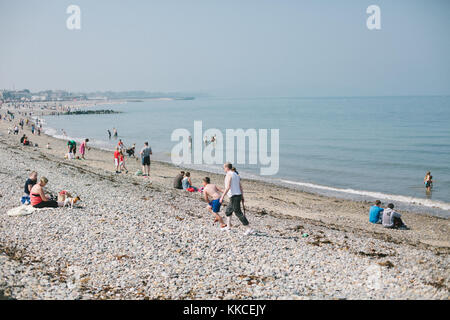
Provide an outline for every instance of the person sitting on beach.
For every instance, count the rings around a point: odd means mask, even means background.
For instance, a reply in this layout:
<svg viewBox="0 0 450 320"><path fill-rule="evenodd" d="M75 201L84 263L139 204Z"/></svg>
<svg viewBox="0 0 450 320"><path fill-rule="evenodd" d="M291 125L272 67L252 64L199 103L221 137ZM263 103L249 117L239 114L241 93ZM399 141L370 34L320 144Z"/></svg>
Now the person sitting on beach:
<svg viewBox="0 0 450 320"><path fill-rule="evenodd" d="M87 143L89 142L89 139L86 139L81 143L80 148L81 159L85 160L85 155L87 147Z"/></svg>
<svg viewBox="0 0 450 320"><path fill-rule="evenodd" d="M184 171L181 171L180 174L177 175L174 180L173 187L176 189L183 190L182 180L183 180L185 173Z"/></svg>
<svg viewBox="0 0 450 320"><path fill-rule="evenodd" d="M24 135L21 140L23 145L26 146L30 146L31 144L31 143L28 139L28 137Z"/></svg>
<svg viewBox="0 0 450 320"><path fill-rule="evenodd" d="M203 188L204 199L208 204L207 208L215 217L214 223L219 222L222 229L226 228L228 226L224 222L222 218L219 214L221 208L220 197L223 191L214 184L211 184L209 177L204 177L203 182L204 190Z"/></svg>
<svg viewBox="0 0 450 320"><path fill-rule="evenodd" d="M38 178L37 172L33 171L29 176L29 177L26 181L24 187L24 195L22 198L22 203L25 204L30 204L31 200L30 195L30 193L33 187L37 182L37 176Z"/></svg>
<svg viewBox="0 0 450 320"><path fill-rule="evenodd" d="M377 224L381 224L382 222L382 214L384 210L385 209L381 208L381 202L380 200L376 200L375 205L374 205L370 208L369 217L369 221L372 223Z"/></svg>
<svg viewBox="0 0 450 320"><path fill-rule="evenodd" d="M397 229L406 230L408 229L406 225L402 222L401 215L395 211L394 210L394 204L390 203L383 213L382 223L385 228Z"/></svg>
<svg viewBox="0 0 450 320"><path fill-rule="evenodd" d="M190 172L186 172L184 177L182 181L182 184L183 190L188 191L193 189L193 191L197 191L197 188L196 188L192 186L192 182L190 176Z"/></svg>
<svg viewBox="0 0 450 320"><path fill-rule="evenodd" d="M48 179L44 177L40 178L40 182L34 185L30 192L31 204L34 208L52 208L63 207L65 203L61 202L58 202L54 200L51 200L46 194L45 196L44 188L47 184L48 183Z"/></svg>

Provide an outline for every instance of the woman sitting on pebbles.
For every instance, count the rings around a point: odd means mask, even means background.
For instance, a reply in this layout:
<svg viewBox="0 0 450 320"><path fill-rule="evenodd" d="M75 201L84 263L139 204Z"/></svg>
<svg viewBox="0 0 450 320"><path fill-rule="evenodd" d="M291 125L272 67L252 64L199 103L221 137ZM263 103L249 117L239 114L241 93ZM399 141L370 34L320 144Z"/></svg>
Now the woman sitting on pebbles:
<svg viewBox="0 0 450 320"><path fill-rule="evenodd" d="M39 183L35 184L31 190L30 195L31 201L31 205L35 208L52 208L63 207L65 203L61 202L58 202L50 199L46 196L44 192L44 188L47 184L49 180L45 177L41 177Z"/></svg>
<svg viewBox="0 0 450 320"><path fill-rule="evenodd" d="M198 189L192 186L192 182L190 176L190 172L186 172L184 177L182 181L182 186L185 191L194 192Z"/></svg>

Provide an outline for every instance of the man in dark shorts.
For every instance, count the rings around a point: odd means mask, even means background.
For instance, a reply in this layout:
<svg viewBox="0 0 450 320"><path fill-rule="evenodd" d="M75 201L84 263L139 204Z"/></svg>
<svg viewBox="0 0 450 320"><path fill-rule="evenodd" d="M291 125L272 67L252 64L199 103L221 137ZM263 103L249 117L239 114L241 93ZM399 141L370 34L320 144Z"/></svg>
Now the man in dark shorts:
<svg viewBox="0 0 450 320"><path fill-rule="evenodd" d="M150 175L150 163L151 163L150 159L150 155L152 155L152 150L149 146L148 142L145 142L144 147L141 151L140 153L142 161L143 172L143 176L149 177Z"/></svg>
<svg viewBox="0 0 450 320"><path fill-rule="evenodd" d="M73 140L69 140L67 146L68 144L68 147L69 153L73 153L74 156L76 153L76 142Z"/></svg>
<svg viewBox="0 0 450 320"><path fill-rule="evenodd" d="M243 199L243 189L241 183L240 177L237 173L232 171L233 167L231 163L225 163L224 166L224 170L226 174L225 181L225 189L219 201L222 205L225 196L228 195L230 202L228 205L225 213L227 218L226 222L228 230L231 226L231 218L233 211L246 229L244 234L247 235L253 234L255 231L250 228L248 220L242 212L241 207L241 203Z"/></svg>

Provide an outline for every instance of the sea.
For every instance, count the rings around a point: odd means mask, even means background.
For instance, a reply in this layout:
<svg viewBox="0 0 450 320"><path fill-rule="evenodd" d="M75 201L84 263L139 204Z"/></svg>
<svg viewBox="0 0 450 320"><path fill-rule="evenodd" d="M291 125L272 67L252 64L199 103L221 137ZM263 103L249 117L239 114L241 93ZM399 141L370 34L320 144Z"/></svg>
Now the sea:
<svg viewBox="0 0 450 320"><path fill-rule="evenodd" d="M98 106L93 109L111 109L121 113L92 115L64 115L44 117L45 133L61 139L72 138L79 140L89 137L91 146L112 150L117 144L117 139L109 139L107 130L117 129L119 137L128 147L135 143L138 153L146 140L153 149L154 159L171 162L173 149L179 142L171 139L175 129L187 129L194 137L194 121L202 121L203 132L213 128L222 132L225 138L227 129L255 129L258 134L260 129L267 129L269 139L268 150L273 159L279 158L279 171L273 176L261 176L261 164L246 164L236 165L242 177L266 181L309 192L346 199L372 201L379 198L384 204L392 201L399 210L409 210L448 218L450 214L450 96L410 96L405 97L340 97L318 98L273 97L257 98L207 97L190 100L147 100ZM275 129L279 129L279 153L271 152L270 134ZM427 194L423 181L426 171L431 171L434 181L432 192ZM221 172L221 165L197 165L183 166L214 172ZM235 149L235 153L244 152L250 147L248 143L243 149ZM62 135L62 128L68 136Z"/></svg>

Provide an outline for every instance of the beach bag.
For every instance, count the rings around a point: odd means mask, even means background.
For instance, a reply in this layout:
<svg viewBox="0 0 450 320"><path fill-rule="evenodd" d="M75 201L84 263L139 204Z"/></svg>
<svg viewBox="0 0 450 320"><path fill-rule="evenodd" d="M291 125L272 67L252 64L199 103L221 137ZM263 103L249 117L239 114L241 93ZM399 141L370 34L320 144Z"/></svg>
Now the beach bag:
<svg viewBox="0 0 450 320"><path fill-rule="evenodd" d="M71 198L71 194L64 190L62 191L58 194L57 201L60 202L64 202L67 198Z"/></svg>

